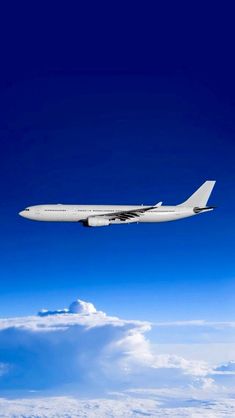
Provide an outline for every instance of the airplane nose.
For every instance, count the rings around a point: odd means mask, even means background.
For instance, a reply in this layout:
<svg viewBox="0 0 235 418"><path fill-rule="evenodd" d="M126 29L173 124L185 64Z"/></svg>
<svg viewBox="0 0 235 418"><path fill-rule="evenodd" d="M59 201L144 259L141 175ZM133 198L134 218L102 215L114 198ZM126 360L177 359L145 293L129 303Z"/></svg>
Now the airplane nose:
<svg viewBox="0 0 235 418"><path fill-rule="evenodd" d="M24 211L20 211L18 214L23 217L24 217L25 214Z"/></svg>

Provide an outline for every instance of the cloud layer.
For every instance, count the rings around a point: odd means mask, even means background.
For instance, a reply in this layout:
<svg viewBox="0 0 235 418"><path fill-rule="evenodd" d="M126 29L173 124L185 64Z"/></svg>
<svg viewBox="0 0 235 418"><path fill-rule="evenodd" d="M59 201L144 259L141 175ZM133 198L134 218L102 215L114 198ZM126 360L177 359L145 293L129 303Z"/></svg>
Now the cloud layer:
<svg viewBox="0 0 235 418"><path fill-rule="evenodd" d="M0 389L16 388L21 389L49 389L59 387L63 385L74 385L80 387L88 386L94 390L110 388L120 389L130 386L136 387L148 384L157 386L161 383L172 378L177 385L193 379L205 378L210 372L206 363L186 360L176 355L162 354L156 355L152 349L151 344L145 336L152 326L148 323L137 321L127 321L114 317L110 317L101 311L97 311L91 303L77 300L67 309L52 311L40 311L38 316L19 318L13 318L0 321L0 356L1 368Z"/></svg>
<svg viewBox="0 0 235 418"><path fill-rule="evenodd" d="M235 414L235 403L234 399L221 399L211 400L188 398L172 398L169 393L164 396L156 393L151 393L142 392L131 395L128 394L122 395L115 394L113 399L100 398L89 400L79 400L72 397L44 397L25 399L9 400L0 398L0 402L1 418L30 418L34 417L47 418L114 418L128 418L147 417L170 418L223 418L227 417L234 418Z"/></svg>
<svg viewBox="0 0 235 418"><path fill-rule="evenodd" d="M91 303L78 300L71 304L69 308L52 311L43 310L36 316L0 319L0 389L13 396L20 390L23 397L33 393L57 395L54 407L60 409L61 398L57 396L62 393L71 407L71 401L77 410L82 410L82 416L92 417L95 401L85 403L69 397L76 395L92 398L99 396L109 396L109 402L103 403L96 400L99 409L103 411L99 416L119 416L115 410L116 406L127 411L127 416L132 417L132 409L141 403L143 407L139 414L149 414L152 407L154 411L179 403L180 396L182 397L181 408L192 407L188 399L183 398L186 393L200 402L206 402L205 399L223 397L223 402L230 404L235 372L234 362L212 366L207 361L187 359L179 355L158 351L147 337L152 324L141 321L129 321L109 316L101 311L97 311ZM26 400L17 401L23 412L28 405L33 410L45 403L34 398L26 405ZM0 404L1 410L10 411L7 399L1 399ZM118 398L110 400L110 391L119 393ZM189 326L198 326L198 321L194 323L190 322ZM175 398L174 393L176 386L178 392ZM197 408L202 408L204 404L198 404ZM88 415L84 412L86 408L90 411ZM165 326L161 323L159 330ZM18 411L18 417L22 413ZM14 404L11 400L12 409ZM77 416L74 411L73 416Z"/></svg>

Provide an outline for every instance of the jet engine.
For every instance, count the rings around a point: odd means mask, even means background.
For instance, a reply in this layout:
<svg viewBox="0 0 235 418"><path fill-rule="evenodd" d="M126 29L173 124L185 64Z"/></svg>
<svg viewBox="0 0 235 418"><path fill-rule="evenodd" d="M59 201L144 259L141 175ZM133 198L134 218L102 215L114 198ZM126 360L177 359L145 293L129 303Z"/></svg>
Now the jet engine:
<svg viewBox="0 0 235 418"><path fill-rule="evenodd" d="M92 227L103 226L108 226L110 223L111 222L107 219L96 216L92 216L87 219L87 222L88 226Z"/></svg>

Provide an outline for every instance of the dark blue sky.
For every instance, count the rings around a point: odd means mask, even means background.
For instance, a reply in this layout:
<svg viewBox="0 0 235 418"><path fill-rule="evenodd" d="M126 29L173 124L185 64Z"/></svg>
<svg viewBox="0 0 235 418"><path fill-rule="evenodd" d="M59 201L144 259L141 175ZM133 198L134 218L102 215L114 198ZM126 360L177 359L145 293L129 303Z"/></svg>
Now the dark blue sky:
<svg viewBox="0 0 235 418"><path fill-rule="evenodd" d="M234 37L232 10L206 9L172 6L165 10L149 5L144 9L130 4L118 8L90 6L91 11L79 6L75 9L19 10L3 11L0 80L0 131L1 151L0 160L1 216L0 315L32 313L43 306L51 308L62 307L77 297L93 301L99 308L121 316L149 319L189 319L193 318L220 319L234 317L234 180L235 124L234 119L235 69L233 53ZM41 203L95 203L151 204L161 200L170 204L180 203L206 179L218 180L210 203L218 205L218 210L195 218L173 223L90 229L74 224L35 223L20 218L17 213L26 206Z"/></svg>

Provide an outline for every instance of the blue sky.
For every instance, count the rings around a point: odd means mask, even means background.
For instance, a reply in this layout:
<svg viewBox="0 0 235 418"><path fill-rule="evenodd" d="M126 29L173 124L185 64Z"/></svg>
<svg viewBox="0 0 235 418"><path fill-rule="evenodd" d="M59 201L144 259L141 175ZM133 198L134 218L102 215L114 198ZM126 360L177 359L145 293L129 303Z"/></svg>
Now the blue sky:
<svg viewBox="0 0 235 418"><path fill-rule="evenodd" d="M1 154L0 159L1 217L0 316L31 313L44 306L50 308L66 305L74 298L79 297L90 300L110 314L153 320L205 318L211 320L234 318L234 182L235 178L234 165L234 65L232 55L233 35L228 16L215 8L208 32L207 19L211 12L205 8L200 21L200 31L196 31L200 14L198 10L184 10L188 18L181 21L167 15L168 25L153 20L160 13L135 9L131 32L128 19L134 11L128 6L122 18L122 31L118 31L120 14L104 19L107 26L93 16L90 31L82 18L85 9L76 13L79 23L58 8L52 32L50 22L50 9L41 32L40 13L32 18L30 10L10 28L3 26L7 40L2 52L0 115ZM87 229L75 224L51 224L30 222L18 216L18 212L28 205L43 203L95 203L151 204L162 200L166 203L179 203L188 196L206 179L217 179L217 184L211 200L219 209L203 216L172 223L91 229ZM63 31L59 29L63 19Z"/></svg>
<svg viewBox="0 0 235 418"><path fill-rule="evenodd" d="M52 308L59 303L66 304L76 296L87 298L114 314L150 319L199 318L213 319L233 317L234 265L233 169L234 149L232 126L232 111L211 94L210 90L201 85L193 86L181 80L149 76L61 76L22 81L4 90L1 101L3 107L2 120L1 187L3 198L1 210L1 253L3 257L1 265L1 314L21 314L45 306ZM75 224L34 223L18 217L18 211L29 205L44 203L127 204L151 204L162 200L167 204L177 204L184 200L206 179L217 179L217 184L210 201L219 208L212 213L178 222L149 225L134 225L95 229L87 229Z"/></svg>

